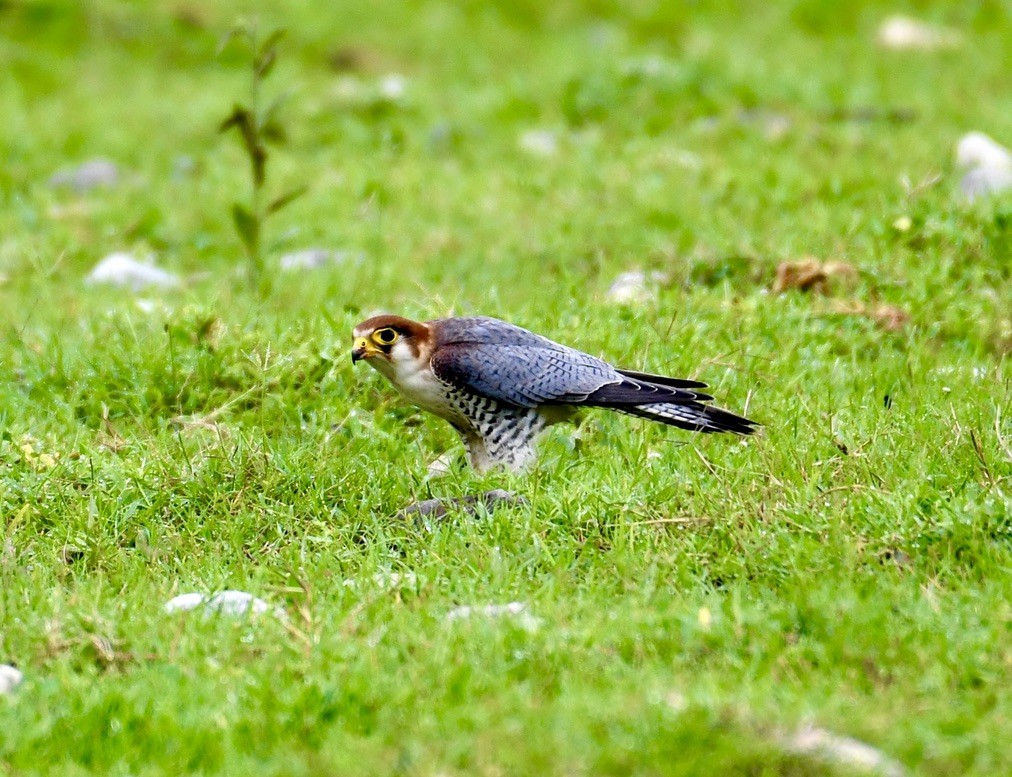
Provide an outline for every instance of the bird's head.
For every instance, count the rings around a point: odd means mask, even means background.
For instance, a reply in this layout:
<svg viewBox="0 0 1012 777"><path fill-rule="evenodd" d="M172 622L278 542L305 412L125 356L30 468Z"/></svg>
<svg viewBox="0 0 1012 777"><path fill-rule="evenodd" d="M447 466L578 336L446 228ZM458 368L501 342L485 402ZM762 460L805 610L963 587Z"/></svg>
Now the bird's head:
<svg viewBox="0 0 1012 777"><path fill-rule="evenodd" d="M428 349L430 334L428 326L396 315L382 314L368 319L354 328L352 356L353 363L365 358L378 370L385 373L410 363L416 364Z"/></svg>

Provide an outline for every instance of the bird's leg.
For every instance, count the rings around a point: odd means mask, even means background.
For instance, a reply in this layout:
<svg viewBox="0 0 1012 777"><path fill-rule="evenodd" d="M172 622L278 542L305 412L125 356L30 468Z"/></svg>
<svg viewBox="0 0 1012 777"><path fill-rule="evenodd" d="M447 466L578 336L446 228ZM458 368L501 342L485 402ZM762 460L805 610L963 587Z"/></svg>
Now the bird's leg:
<svg viewBox="0 0 1012 777"><path fill-rule="evenodd" d="M484 473L488 471L494 466L495 462L490 456L484 440L476 434L458 430L465 448L465 450L468 461L474 470L479 473Z"/></svg>
<svg viewBox="0 0 1012 777"><path fill-rule="evenodd" d="M496 423L483 430L484 434L483 441L488 460L493 464L501 465L513 472L521 472L532 466L537 460L536 438L549 422L538 410L510 410L502 411Z"/></svg>

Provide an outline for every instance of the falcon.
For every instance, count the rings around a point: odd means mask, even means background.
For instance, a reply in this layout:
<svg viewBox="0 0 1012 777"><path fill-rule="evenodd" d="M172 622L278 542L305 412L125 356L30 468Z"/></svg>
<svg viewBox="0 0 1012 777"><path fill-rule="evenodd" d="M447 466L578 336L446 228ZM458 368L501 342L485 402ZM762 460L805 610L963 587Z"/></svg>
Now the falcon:
<svg viewBox="0 0 1012 777"><path fill-rule="evenodd" d="M449 422L461 437L471 466L481 473L499 465L519 472L536 461L535 439L547 426L570 419L580 407L601 407L699 433L728 432L743 435L753 434L757 422L705 403L714 398L697 390L707 388L705 383L615 368L604 361L504 321L486 317L457 317L421 322L385 313L362 322L353 331L352 361L365 360L391 382L413 404Z"/></svg>

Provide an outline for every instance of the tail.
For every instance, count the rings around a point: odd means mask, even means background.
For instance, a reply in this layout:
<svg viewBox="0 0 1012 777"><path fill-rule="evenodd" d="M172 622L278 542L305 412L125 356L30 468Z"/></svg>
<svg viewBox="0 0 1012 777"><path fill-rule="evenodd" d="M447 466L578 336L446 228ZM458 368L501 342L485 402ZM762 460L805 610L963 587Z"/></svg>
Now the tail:
<svg viewBox="0 0 1012 777"><path fill-rule="evenodd" d="M753 434L758 423L723 409L694 402L668 403L611 408L623 413L691 431L706 433L732 433L742 435Z"/></svg>
<svg viewBox="0 0 1012 777"><path fill-rule="evenodd" d="M629 371L619 370L624 379L621 383L606 384L585 398L581 404L607 408L623 413L691 431L710 433L724 432L745 435L753 434L758 423L724 409L705 404L714 398L694 389L707 387L705 383Z"/></svg>

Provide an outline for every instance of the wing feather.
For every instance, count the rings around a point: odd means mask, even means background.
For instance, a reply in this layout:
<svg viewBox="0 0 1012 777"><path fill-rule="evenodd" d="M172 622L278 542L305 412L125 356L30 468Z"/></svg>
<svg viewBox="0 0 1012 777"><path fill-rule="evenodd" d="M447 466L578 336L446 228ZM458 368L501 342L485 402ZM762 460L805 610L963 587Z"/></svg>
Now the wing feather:
<svg viewBox="0 0 1012 777"><path fill-rule="evenodd" d="M607 408L695 431L727 431L750 435L756 423L722 409L701 404L714 398L695 389L707 387L702 382L617 369L597 358L559 344L506 322L487 318L457 318L431 323L439 325L437 345L431 358L431 367L438 380L516 408L532 408L542 405L577 405Z"/></svg>
<svg viewBox="0 0 1012 777"><path fill-rule="evenodd" d="M622 380L615 370L601 360L571 349L558 350L527 345L455 343L439 347L432 356L431 367L437 378L454 386L467 389L500 402L527 408L543 404L577 404L606 384Z"/></svg>

